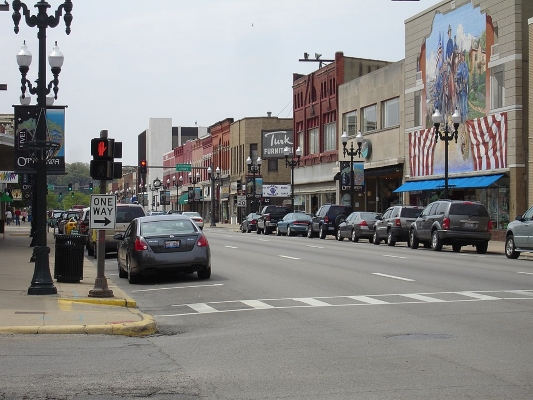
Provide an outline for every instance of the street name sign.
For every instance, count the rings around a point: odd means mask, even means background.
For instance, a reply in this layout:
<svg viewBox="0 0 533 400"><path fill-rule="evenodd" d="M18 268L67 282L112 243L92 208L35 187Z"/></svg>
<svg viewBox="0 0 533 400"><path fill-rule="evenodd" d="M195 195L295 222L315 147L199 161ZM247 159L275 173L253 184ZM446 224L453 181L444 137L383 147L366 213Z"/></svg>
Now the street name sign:
<svg viewBox="0 0 533 400"><path fill-rule="evenodd" d="M116 195L91 195L89 227L92 229L97 229L108 230L115 229L116 215Z"/></svg>
<svg viewBox="0 0 533 400"><path fill-rule="evenodd" d="M181 172L191 172L192 168L191 169L191 164L176 164L176 171Z"/></svg>

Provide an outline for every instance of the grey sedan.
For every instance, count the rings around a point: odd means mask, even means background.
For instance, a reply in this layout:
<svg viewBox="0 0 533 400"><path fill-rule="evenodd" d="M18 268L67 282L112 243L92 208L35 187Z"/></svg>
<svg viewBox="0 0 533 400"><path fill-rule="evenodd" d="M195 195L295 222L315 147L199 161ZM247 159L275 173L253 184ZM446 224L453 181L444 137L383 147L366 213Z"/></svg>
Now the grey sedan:
<svg viewBox="0 0 533 400"><path fill-rule="evenodd" d="M114 235L115 239L119 240L117 255L119 277L128 279L130 283L137 283L142 276L146 276L161 272L175 272L186 273L197 272L198 278L203 279L209 279L211 275L211 259L209 243L202 231L189 217L177 214L172 215L139 217L132 220L125 232Z"/></svg>
<svg viewBox="0 0 533 400"><path fill-rule="evenodd" d="M348 238L354 242L358 242L360 238L365 238L372 242L373 232L373 228L377 218L381 216L381 213L369 212L358 212L353 212L341 223L339 225L336 236L337 240L341 241L345 238Z"/></svg>

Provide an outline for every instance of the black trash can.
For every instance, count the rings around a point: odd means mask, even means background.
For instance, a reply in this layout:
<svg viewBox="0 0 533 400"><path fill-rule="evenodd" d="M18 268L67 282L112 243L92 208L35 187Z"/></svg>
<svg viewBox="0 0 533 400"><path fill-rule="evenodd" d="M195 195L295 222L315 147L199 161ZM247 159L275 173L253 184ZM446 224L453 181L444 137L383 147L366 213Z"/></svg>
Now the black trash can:
<svg viewBox="0 0 533 400"><path fill-rule="evenodd" d="M84 251L87 238L87 235L81 235L75 234L71 235L63 234L55 234L55 254L54 277L58 282L65 282L76 283L83 279L83 271Z"/></svg>

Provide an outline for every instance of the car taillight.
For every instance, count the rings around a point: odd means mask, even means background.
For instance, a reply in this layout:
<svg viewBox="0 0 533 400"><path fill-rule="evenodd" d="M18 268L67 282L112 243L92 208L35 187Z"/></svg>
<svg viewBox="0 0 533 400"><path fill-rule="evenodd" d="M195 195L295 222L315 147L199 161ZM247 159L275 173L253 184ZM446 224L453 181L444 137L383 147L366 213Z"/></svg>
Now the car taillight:
<svg viewBox="0 0 533 400"><path fill-rule="evenodd" d="M444 218L442 224L442 229L447 230L450 228L450 219L448 218Z"/></svg>
<svg viewBox="0 0 533 400"><path fill-rule="evenodd" d="M265 219L266 221L270 221L270 215L267 215Z"/></svg>
<svg viewBox="0 0 533 400"><path fill-rule="evenodd" d="M367 224L366 220L362 220L362 221L360 225L361 226L368 226L368 222Z"/></svg>
<svg viewBox="0 0 533 400"><path fill-rule="evenodd" d="M257 223L257 221L255 220L253 220L249 223L252 225L258 224Z"/></svg>
<svg viewBox="0 0 533 400"><path fill-rule="evenodd" d="M200 235L200 236L197 242L197 246L200 247L207 247L208 245L208 241L205 235Z"/></svg>
<svg viewBox="0 0 533 400"><path fill-rule="evenodd" d="M138 237L137 237L134 243L134 251L144 251L148 249L148 246L146 242L142 239Z"/></svg>
<svg viewBox="0 0 533 400"><path fill-rule="evenodd" d="M325 223L329 223L329 217L327 216L325 216L324 221Z"/></svg>
<svg viewBox="0 0 533 400"><path fill-rule="evenodd" d="M401 222L400 218L396 218L395 221L395 226L401 226Z"/></svg>
<svg viewBox="0 0 533 400"><path fill-rule="evenodd" d="M493 224L491 220L489 220L487 226L487 232L491 232L493 228Z"/></svg>

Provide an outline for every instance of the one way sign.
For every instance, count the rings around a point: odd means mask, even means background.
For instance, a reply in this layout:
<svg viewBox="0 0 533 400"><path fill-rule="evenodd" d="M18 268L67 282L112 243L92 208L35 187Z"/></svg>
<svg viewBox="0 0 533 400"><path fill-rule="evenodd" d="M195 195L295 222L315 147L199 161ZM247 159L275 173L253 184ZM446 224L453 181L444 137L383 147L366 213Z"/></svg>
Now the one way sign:
<svg viewBox="0 0 533 400"><path fill-rule="evenodd" d="M90 214L89 227L92 229L99 229L108 230L115 229L116 213L116 195L91 195Z"/></svg>

